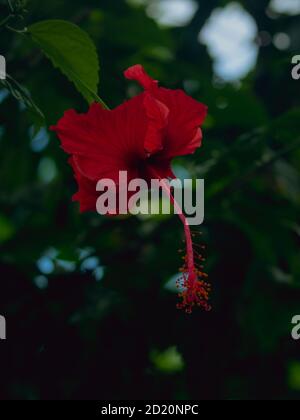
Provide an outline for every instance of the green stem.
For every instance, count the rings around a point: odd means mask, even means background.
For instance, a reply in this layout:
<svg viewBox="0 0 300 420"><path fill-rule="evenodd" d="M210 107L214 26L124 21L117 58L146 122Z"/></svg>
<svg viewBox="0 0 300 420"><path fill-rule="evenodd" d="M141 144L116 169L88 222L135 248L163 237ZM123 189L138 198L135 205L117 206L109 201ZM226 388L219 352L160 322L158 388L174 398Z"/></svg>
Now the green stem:
<svg viewBox="0 0 300 420"><path fill-rule="evenodd" d="M10 25L6 25L6 28L11 31L19 34L23 34L27 33L28 29L27 31L27 28L22 29L24 30L18 30L14 28L9 26Z"/></svg>
<svg viewBox="0 0 300 420"><path fill-rule="evenodd" d="M12 13L13 11L14 13L14 8L11 2L11 0L7 0L9 7Z"/></svg>
<svg viewBox="0 0 300 420"><path fill-rule="evenodd" d="M96 101L102 105L104 109L109 110L110 110L110 109L102 99L97 95Z"/></svg>
<svg viewBox="0 0 300 420"><path fill-rule="evenodd" d="M7 24L9 21L13 16L11 14L9 15L4 19L0 22L0 27L1 27Z"/></svg>

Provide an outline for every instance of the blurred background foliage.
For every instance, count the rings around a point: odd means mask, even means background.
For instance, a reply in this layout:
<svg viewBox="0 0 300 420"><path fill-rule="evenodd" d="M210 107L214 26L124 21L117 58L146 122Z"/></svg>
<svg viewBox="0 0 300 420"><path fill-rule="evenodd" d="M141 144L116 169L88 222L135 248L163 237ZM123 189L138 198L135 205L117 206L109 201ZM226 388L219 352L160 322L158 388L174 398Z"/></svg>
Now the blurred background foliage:
<svg viewBox="0 0 300 420"><path fill-rule="evenodd" d="M212 299L213 311L209 313L198 311L189 316L177 310L173 283L181 260L176 250L181 247L182 227L177 217L128 218L124 219L103 218L95 214L79 215L78 206L70 201L76 187L71 170L56 138L47 130L69 107L84 112L87 105L68 80L54 68L26 36L0 27L0 53L6 57L8 73L22 86L45 116L46 124L37 131L31 113L2 86L0 90L0 273L0 313L7 318L8 340L0 343L1 399L298 399L300 395L300 343L291 339L291 318L300 312L300 173L300 127L299 82L291 78L291 57L300 53L300 0L247 0L235 2L224 0L82 0L41 2L16 2L26 9L25 22L18 17L9 24L18 29L44 19L64 19L76 23L89 34L97 46L101 65L100 95L112 108L138 92L136 85L124 81L122 70L139 62L166 87L181 88L210 107L204 133L204 146L193 156L177 160L174 168L179 176L203 177L206 181L206 221L201 228L207 248L207 267L213 287ZM7 1L0 2L0 21L8 15Z"/></svg>

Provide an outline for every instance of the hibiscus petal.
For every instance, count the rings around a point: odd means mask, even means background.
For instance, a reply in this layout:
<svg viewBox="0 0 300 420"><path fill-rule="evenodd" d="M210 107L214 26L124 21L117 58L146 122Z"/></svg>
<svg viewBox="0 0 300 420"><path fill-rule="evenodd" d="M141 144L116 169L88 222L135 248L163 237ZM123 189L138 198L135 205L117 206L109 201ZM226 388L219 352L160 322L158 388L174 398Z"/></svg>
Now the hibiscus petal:
<svg viewBox="0 0 300 420"><path fill-rule="evenodd" d="M74 175L78 185L78 192L72 196L73 201L78 201L80 205L80 212L82 213L88 211L96 211L96 203L98 196L96 190L96 182L89 179L83 176L79 170L73 158L69 158L69 163L74 171Z"/></svg>
<svg viewBox="0 0 300 420"><path fill-rule="evenodd" d="M97 181L103 178L107 178L117 180L119 172L125 170L129 172L136 169L132 175L137 175L137 170L134 165L137 160L146 158L146 154L144 150L144 139L147 131L148 119L143 104L143 95L139 95L138 97L126 102L112 111L103 110L99 104L93 104L87 114L78 114L72 110L65 113L62 119L58 122L57 126L52 128L60 138L63 149L74 157L78 169L84 177Z"/></svg>
<svg viewBox="0 0 300 420"><path fill-rule="evenodd" d="M145 137L144 146L146 152L150 155L160 152L164 147L163 143L164 131L168 123L169 109L161 102L157 100L150 93L146 93L144 97L144 103L146 114L148 118L148 125L147 132Z"/></svg>
<svg viewBox="0 0 300 420"><path fill-rule="evenodd" d="M128 101L111 111L105 110L98 104L93 104L87 114L78 114L73 110L67 111L57 125L51 129L55 131L60 138L63 150L72 155L78 171L85 177L95 181L104 178L112 179L118 182L119 171L127 171L129 179L138 177L141 164L149 156L162 150L163 144L164 131L167 125L169 110L165 105L146 92Z"/></svg>
<svg viewBox="0 0 300 420"><path fill-rule="evenodd" d="M159 82L155 80L150 77L146 72L143 66L139 64L131 67L127 69L124 73L125 77L130 80L134 80L138 82L145 90L149 90L157 87Z"/></svg>
<svg viewBox="0 0 300 420"><path fill-rule="evenodd" d="M150 96L150 94L161 103L163 103L169 110L168 126L165 135L161 149L162 151L161 156L165 158L172 158L178 156L190 154L194 153L197 148L201 146L202 140L202 132L200 127L203 123L207 114L207 107L203 104L186 95L182 90L171 90L158 87L158 82L153 80L146 72L141 65L135 65L124 72L126 78L137 81L146 91Z"/></svg>
<svg viewBox="0 0 300 420"><path fill-rule="evenodd" d="M155 91L155 97L166 105L170 111L163 156L167 158L171 158L177 156L185 155L194 153L197 148L201 146L202 140L202 131L200 127L203 123L207 114L207 107L203 104L186 95L182 90L172 90L160 88Z"/></svg>

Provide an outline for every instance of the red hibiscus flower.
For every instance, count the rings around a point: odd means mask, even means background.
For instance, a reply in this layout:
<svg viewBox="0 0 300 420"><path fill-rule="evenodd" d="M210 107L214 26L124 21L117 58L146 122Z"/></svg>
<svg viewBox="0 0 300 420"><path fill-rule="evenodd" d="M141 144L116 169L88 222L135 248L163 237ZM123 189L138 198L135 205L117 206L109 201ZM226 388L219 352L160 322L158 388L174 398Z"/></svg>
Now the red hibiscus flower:
<svg viewBox="0 0 300 420"><path fill-rule="evenodd" d="M96 211L96 204L99 194L96 190L96 185L100 179L111 179L118 183L120 171L127 171L129 183L130 179L141 178L149 182L153 179L158 179L162 180L170 177L175 178L171 168L171 161L175 157L194 153L197 148L201 146L202 138L201 126L205 119L207 112L207 107L188 96L182 90L171 90L159 87L158 82L153 80L145 71L141 65L136 65L128 69L125 73L126 78L138 81L146 91L134 98L127 101L113 110L104 109L100 104L94 103L86 114L79 114L72 110L67 111L55 127L52 127L60 139L64 151L71 155L70 162L74 172L79 188L73 199L80 202L80 211ZM204 280L206 276L199 268L196 261L198 254L194 251L191 232L188 224L183 214L179 214L184 226L187 252L182 270L182 291L180 295L183 300L179 307L184 308L189 312L196 304L209 310L208 299L209 286ZM165 189L176 208L176 203L166 182Z"/></svg>

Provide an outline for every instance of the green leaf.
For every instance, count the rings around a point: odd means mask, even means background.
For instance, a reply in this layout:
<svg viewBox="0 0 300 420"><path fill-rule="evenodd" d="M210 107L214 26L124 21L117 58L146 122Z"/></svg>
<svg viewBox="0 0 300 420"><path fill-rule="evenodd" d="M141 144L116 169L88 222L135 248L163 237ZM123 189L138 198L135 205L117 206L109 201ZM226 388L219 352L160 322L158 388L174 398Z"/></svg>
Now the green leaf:
<svg viewBox="0 0 300 420"><path fill-rule="evenodd" d="M32 39L52 62L55 67L60 69L75 85L78 90L89 103L95 101L102 102L97 94L99 81L99 61L95 45L87 34L76 25L66 21L60 20L47 20L32 25L28 27L28 32Z"/></svg>
<svg viewBox="0 0 300 420"><path fill-rule="evenodd" d="M174 373L182 371L184 367L184 362L181 354L177 350L176 346L174 346L164 350L166 351L158 352L157 350L153 350L150 355L151 360L155 367L160 371L166 373Z"/></svg>
<svg viewBox="0 0 300 420"><path fill-rule="evenodd" d="M4 215L0 214L0 244L1 244L8 240L12 238L15 232L15 229L13 225L10 220L5 217Z"/></svg>

